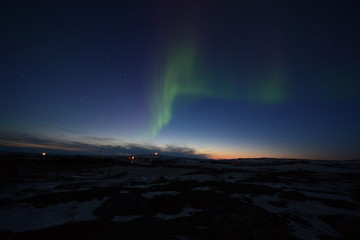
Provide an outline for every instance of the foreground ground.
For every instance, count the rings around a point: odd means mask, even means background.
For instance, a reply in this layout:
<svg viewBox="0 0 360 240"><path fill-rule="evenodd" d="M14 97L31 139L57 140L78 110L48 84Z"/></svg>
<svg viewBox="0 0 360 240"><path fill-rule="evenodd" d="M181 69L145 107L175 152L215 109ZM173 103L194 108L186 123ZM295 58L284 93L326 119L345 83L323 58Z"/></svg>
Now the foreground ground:
<svg viewBox="0 0 360 240"><path fill-rule="evenodd" d="M250 160L224 163L205 161L180 162L151 164L133 164L116 161L101 162L72 159L66 161L32 162L19 162L15 165L8 161L1 162L0 205L0 239L62 239L66 238L99 239L297 239L360 239L360 163L356 161L339 162L323 161L263 160Z"/></svg>

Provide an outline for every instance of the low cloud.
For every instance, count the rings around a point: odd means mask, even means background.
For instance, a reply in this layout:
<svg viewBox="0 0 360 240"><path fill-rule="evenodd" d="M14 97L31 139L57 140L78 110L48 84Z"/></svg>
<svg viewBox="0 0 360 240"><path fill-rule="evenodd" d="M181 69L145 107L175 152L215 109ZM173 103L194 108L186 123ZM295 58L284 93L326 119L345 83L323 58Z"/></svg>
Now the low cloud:
<svg viewBox="0 0 360 240"><path fill-rule="evenodd" d="M148 144L125 143L119 144L101 144L102 140L108 140L104 142L112 141L117 139L102 138L98 137L88 137L84 138L79 141L59 139L33 135L25 133L21 133L5 131L0 130L0 150L5 151L45 151L57 153L74 153L97 154L98 151L102 151L104 155L128 155L151 154L158 152L163 155L194 158L207 158L208 154L197 153L195 149L188 147L175 146L173 145L159 146ZM94 144L95 139L100 144Z"/></svg>

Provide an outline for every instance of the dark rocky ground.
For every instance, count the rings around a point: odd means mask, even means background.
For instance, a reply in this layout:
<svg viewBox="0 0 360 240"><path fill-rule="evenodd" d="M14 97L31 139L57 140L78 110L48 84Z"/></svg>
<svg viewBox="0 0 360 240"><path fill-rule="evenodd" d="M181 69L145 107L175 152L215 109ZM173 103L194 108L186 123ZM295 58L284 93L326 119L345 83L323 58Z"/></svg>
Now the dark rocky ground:
<svg viewBox="0 0 360 240"><path fill-rule="evenodd" d="M17 166L10 162L2 162L2 168L0 190L0 239L176 239L356 239L360 238L360 188L359 165L318 165L314 163L292 163L282 164L271 162L263 164L254 163L241 166L214 164L175 165L166 163L142 166L110 161L99 163L95 161L71 161L59 163L17 162Z"/></svg>

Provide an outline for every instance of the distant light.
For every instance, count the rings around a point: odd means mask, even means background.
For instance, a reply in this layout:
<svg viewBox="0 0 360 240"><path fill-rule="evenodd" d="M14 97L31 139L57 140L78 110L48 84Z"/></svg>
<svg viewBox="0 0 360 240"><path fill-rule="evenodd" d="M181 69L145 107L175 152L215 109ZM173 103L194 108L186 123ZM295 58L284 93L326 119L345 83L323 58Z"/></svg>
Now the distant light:
<svg viewBox="0 0 360 240"><path fill-rule="evenodd" d="M44 152L43 151L42 156L46 156L46 153Z"/></svg>
<svg viewBox="0 0 360 240"><path fill-rule="evenodd" d="M135 156L129 156L128 159L132 161L130 162L133 163L135 162Z"/></svg>
<svg viewBox="0 0 360 240"><path fill-rule="evenodd" d="M153 154L156 156L160 155L156 152Z"/></svg>

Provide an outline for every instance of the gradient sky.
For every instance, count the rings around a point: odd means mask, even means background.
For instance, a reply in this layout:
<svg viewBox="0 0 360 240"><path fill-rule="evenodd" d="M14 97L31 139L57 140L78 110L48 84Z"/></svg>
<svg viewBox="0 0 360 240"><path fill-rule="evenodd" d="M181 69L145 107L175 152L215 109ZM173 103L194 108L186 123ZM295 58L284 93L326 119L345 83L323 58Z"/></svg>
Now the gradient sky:
<svg viewBox="0 0 360 240"><path fill-rule="evenodd" d="M144 1L66 1L3 1L0 10L1 49L0 62L0 150L87 153L95 153L100 150L107 154L134 154L158 152L169 155L220 158L259 157L280 157L326 159L360 159L360 19L355 1Z"/></svg>

